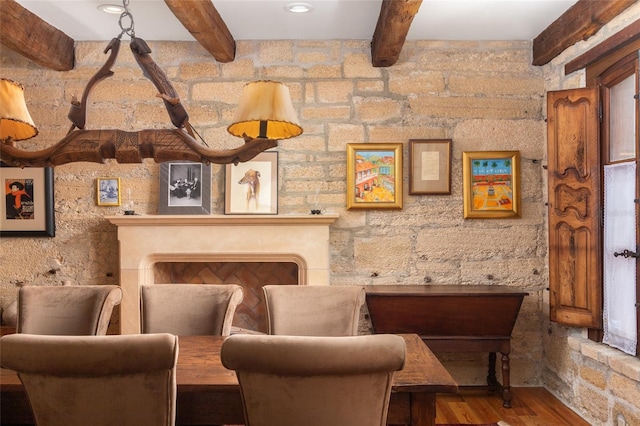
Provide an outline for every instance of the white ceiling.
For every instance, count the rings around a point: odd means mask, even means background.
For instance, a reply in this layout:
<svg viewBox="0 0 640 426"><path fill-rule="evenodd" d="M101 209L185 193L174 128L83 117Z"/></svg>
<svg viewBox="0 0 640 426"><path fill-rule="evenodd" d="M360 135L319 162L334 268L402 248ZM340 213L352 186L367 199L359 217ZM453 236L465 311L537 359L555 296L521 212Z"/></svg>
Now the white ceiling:
<svg viewBox="0 0 640 426"><path fill-rule="evenodd" d="M381 0L298 0L314 5L314 11L306 14L293 14L284 10L289 1L263 0L213 0L214 5L227 25L235 40L269 40L292 39L323 40L332 39L371 40L374 32L380 10ZM532 40L578 0L424 0L414 19L407 37L408 40ZM98 5L106 3L122 5L121 0L17 0L20 4L77 41L93 41L108 40L120 34L119 15L110 15L98 10ZM134 19L136 36L148 40L195 40L173 15L163 0L129 0L129 9ZM127 27L130 23L126 18L122 23Z"/></svg>

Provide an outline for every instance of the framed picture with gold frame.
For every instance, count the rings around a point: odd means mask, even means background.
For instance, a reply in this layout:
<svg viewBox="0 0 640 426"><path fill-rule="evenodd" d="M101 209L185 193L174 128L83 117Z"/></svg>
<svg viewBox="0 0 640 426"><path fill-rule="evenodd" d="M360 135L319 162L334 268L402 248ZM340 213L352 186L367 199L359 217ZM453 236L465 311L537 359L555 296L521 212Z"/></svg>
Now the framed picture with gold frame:
<svg viewBox="0 0 640 426"><path fill-rule="evenodd" d="M115 177L96 178L96 202L98 206L121 206L120 178Z"/></svg>
<svg viewBox="0 0 640 426"><path fill-rule="evenodd" d="M520 151L481 151L479 152L463 152L463 174L464 218L505 218L520 217L521 213L520 190Z"/></svg>
<svg viewBox="0 0 640 426"><path fill-rule="evenodd" d="M402 209L402 170L403 164L402 157L403 143L360 143L347 145L347 209Z"/></svg>
<svg viewBox="0 0 640 426"><path fill-rule="evenodd" d="M414 195L446 195L451 194L451 139L440 140L432 139L410 139L409 144L409 194Z"/></svg>

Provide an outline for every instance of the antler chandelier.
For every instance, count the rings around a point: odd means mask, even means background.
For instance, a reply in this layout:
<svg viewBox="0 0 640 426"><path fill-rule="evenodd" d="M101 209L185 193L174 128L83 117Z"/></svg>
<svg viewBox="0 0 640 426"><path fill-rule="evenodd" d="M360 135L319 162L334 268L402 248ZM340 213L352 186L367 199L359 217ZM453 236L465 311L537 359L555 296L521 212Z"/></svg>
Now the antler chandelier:
<svg viewBox="0 0 640 426"><path fill-rule="evenodd" d="M151 50L144 40L135 36L133 18L128 9L129 0L123 0L125 11L121 14L119 22L121 33L110 41L103 53L111 52L105 63L88 82L80 100L73 97L68 117L71 122L71 128L62 140L50 147L37 151L19 150L14 142L34 137L38 132L26 108L22 87L18 83L4 79L0 80L0 139L0 152L2 161L13 166L52 166L81 161L103 163L108 159L114 159L121 163L141 163L144 158L153 158L156 163L179 160L220 164L238 163L250 160L261 152L277 146L279 140L297 136L303 133L292 105L288 88L283 83L272 81L256 81L245 84L240 104L233 121L227 130L233 135L244 138L244 144L234 149L222 150L212 150L196 139L186 111L170 81L150 56ZM157 97L161 97L174 129L149 129L133 132L118 130L86 130L87 100L92 89L98 83L114 74L111 70L119 52L122 37L125 33L131 37L130 48L145 77L152 81L158 91ZM129 18L130 25L124 28L123 23L124 18Z"/></svg>

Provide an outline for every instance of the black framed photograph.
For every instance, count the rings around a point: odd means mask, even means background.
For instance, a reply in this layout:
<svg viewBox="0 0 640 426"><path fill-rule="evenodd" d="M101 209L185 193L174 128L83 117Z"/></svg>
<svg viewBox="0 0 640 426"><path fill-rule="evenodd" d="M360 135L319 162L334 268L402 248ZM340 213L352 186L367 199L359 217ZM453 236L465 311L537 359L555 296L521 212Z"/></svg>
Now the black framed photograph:
<svg viewBox="0 0 640 426"><path fill-rule="evenodd" d="M225 174L225 214L278 214L278 153L274 151L267 151L259 154L251 160L243 163L226 165Z"/></svg>
<svg viewBox="0 0 640 426"><path fill-rule="evenodd" d="M210 215L211 207L211 166L200 163L184 161L162 162L160 168L160 181L159 214Z"/></svg>
<svg viewBox="0 0 640 426"><path fill-rule="evenodd" d="M0 198L0 237L32 237L36 236L55 237L54 197L54 183L53 168L49 167L41 168L30 167L26 168L10 167L0 162L0 180L4 188L5 196Z"/></svg>

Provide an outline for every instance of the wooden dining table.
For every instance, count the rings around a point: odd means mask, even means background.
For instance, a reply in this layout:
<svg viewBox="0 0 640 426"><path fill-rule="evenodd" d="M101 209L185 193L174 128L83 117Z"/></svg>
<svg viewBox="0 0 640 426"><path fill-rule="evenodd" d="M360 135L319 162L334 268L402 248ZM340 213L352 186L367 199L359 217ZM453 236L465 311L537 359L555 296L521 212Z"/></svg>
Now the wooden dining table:
<svg viewBox="0 0 640 426"><path fill-rule="evenodd" d="M221 363L220 350L225 337L213 336L179 336L179 352L176 377L177 381L177 394L176 425L230 424L235 425L245 424L239 385L234 371L226 369ZM401 334L406 343L406 359L404 368L395 373L389 407L388 425L401 425L430 426L435 425L437 393L457 393L458 385L449 373L417 334ZM3 424L33 424L33 418L24 389L16 373L12 370L0 369L0 414Z"/></svg>

